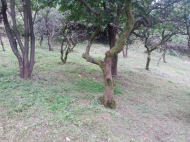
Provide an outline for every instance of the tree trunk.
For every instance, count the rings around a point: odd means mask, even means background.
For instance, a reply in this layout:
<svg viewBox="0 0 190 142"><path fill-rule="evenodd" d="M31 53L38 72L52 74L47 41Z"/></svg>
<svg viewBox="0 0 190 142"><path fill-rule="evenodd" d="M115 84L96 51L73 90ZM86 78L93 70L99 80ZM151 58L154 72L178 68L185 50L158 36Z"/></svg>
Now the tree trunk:
<svg viewBox="0 0 190 142"><path fill-rule="evenodd" d="M111 49L115 46L116 32L117 28L116 30L113 26L112 27L109 23L107 27L108 27L109 42L110 48ZM112 65L111 69L112 73L112 76L117 76L117 69L118 55L116 55L112 60Z"/></svg>
<svg viewBox="0 0 190 142"><path fill-rule="evenodd" d="M114 100L113 101L114 93L114 87L115 87L113 78L112 77L112 70L111 72L112 66L112 58L107 56L105 56L104 62L101 68L103 72L105 84L105 92L103 98L101 100L105 107L114 108L116 108L116 104Z"/></svg>
<svg viewBox="0 0 190 142"><path fill-rule="evenodd" d="M1 35L0 36L1 43L3 50L4 52L5 50L4 46Z"/></svg>
<svg viewBox="0 0 190 142"><path fill-rule="evenodd" d="M190 34L188 37L188 46L190 49Z"/></svg>
<svg viewBox="0 0 190 142"><path fill-rule="evenodd" d="M54 41L55 31L55 23L53 23L53 30L51 36L51 41L53 45L56 45Z"/></svg>
<svg viewBox="0 0 190 142"><path fill-rule="evenodd" d="M163 55L163 59L164 63L167 63L165 59L166 53L167 53L167 49L165 49Z"/></svg>
<svg viewBox="0 0 190 142"><path fill-rule="evenodd" d="M149 70L149 66L151 59L151 52L148 51L147 62L146 66L146 70Z"/></svg>
<svg viewBox="0 0 190 142"><path fill-rule="evenodd" d="M48 41L49 51L53 51L53 48L51 47L50 36L48 31Z"/></svg>
<svg viewBox="0 0 190 142"><path fill-rule="evenodd" d="M29 78L30 76L31 78L31 73L33 73L29 70L29 66L24 66L23 62L22 64L19 64L20 72L20 78L25 79Z"/></svg>
<svg viewBox="0 0 190 142"><path fill-rule="evenodd" d="M45 35L41 34L40 39L40 47L42 47L43 40L43 36Z"/></svg>
<svg viewBox="0 0 190 142"><path fill-rule="evenodd" d="M35 47L35 39L34 35L33 28L32 16L30 7L30 0L25 0L23 1L24 3L23 7L24 11L24 32L25 30L24 37L24 46L21 40L20 35L17 28L15 16L15 2L14 0L10 0L11 15L13 23L14 35L13 34L9 24L6 12L7 6L6 0L1 0L2 4L2 9L3 19L6 31L9 41L12 50L18 60L20 73L20 77L24 79L24 78L28 78L30 77L33 70L34 61ZM22 56L20 53L17 46L17 42L20 47L20 49L22 53ZM29 54L30 56L30 62L29 59ZM30 54L29 53L30 50Z"/></svg>
<svg viewBox="0 0 190 142"><path fill-rule="evenodd" d="M46 32L48 39L48 41L49 51L53 51L53 50L51 46L51 40L50 42L51 39L49 29L48 20L48 16L50 12L50 9L47 9L46 12L45 21L46 31L48 32Z"/></svg>

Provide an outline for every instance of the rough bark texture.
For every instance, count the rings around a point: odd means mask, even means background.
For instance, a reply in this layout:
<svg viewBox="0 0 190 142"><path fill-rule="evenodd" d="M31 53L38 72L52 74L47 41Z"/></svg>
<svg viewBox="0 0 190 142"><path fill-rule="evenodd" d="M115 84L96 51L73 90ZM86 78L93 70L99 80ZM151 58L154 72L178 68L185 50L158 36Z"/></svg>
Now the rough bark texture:
<svg viewBox="0 0 190 142"><path fill-rule="evenodd" d="M112 76L112 69L111 71L112 65L112 59L114 59L108 56L105 56L102 68L103 73L104 77L105 87L105 92L104 99L103 103L105 107L109 107L112 108L117 106L112 104L116 104L114 100L113 101L114 95L114 86L115 88L114 82Z"/></svg>
<svg viewBox="0 0 190 142"><path fill-rule="evenodd" d="M108 29L109 41L110 49L111 49L115 46L116 34L116 30L118 29L114 28L115 27L110 24L109 23L107 27ZM114 76L112 77L117 76L117 68L118 56L117 54L114 58L113 56L112 63L112 71L111 69L112 72L112 76Z"/></svg>
<svg viewBox="0 0 190 142"><path fill-rule="evenodd" d="M149 70L149 66L151 59L151 53L149 51L148 53L146 66L146 70Z"/></svg>

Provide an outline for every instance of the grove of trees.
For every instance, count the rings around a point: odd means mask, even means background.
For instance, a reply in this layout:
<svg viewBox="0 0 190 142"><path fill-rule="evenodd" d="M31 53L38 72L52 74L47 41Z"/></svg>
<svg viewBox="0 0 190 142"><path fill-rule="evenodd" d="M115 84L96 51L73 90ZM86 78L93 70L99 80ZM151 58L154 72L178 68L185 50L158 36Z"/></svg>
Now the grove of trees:
<svg viewBox="0 0 190 142"><path fill-rule="evenodd" d="M94 1L90 0L1 0L0 7L0 23L4 22L4 26L12 51L17 58L20 72L20 78L26 79L31 77L33 69L35 65L35 42L37 38L42 46L43 44L43 40L47 38L49 49L49 51L53 51L53 45L60 44L62 62L66 63L69 52L71 52L77 43L88 39L85 52L81 55L86 61L99 66L102 71L103 78L105 85L105 94L100 98L105 107L114 108L116 107L116 103L114 100L114 89L117 84L113 79L117 77L118 73L117 63L119 62L118 58L118 54L124 50L128 53L128 44L132 37L141 38L147 51L146 71L150 69L151 53L159 48L163 53L158 62L158 63L163 56L165 62L166 51L170 48L168 41L172 42L173 37L177 35L186 35L186 42L184 45L188 51L190 48L190 0L98 0ZM98 39L106 39L110 48L104 53L104 58L103 60L93 57L90 53L91 45ZM0 34L0 38L3 49L5 51L1 37L4 35L1 28Z"/></svg>

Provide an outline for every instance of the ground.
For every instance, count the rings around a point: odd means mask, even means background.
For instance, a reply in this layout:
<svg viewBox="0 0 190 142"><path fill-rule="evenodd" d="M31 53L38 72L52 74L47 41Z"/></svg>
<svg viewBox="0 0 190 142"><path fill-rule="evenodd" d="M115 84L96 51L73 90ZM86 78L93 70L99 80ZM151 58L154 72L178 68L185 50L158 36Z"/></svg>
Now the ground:
<svg viewBox="0 0 190 142"><path fill-rule="evenodd" d="M119 60L118 75L116 79L118 84L115 90L115 100L119 106L115 109L104 108L100 103L98 98L103 95L104 91L103 75L99 67L85 61L81 56L85 49L85 44L80 44L76 46L75 51L69 55L67 63L62 65L60 58L59 46L55 46L53 52L48 51L46 43L40 48L37 42L36 49L36 61L33 73L31 79L23 80L19 78L18 65L17 61L10 48L8 43L5 43L6 53L0 49L0 126L0 141L5 142L12 141L16 142L25 141L34 141L39 142L50 141L61 142L65 141L82 142L87 141L96 142L134 142L170 142L190 142L190 60L186 57L178 57L167 54L166 59L168 63L161 62L159 66L156 66L158 60L161 53L157 52L153 53L150 65L150 71L145 71L146 59L147 55L142 51L146 50L141 45L133 44L129 50L129 58L122 58L122 54L119 55ZM101 59L108 47L98 44L94 44L91 50L92 55Z"/></svg>

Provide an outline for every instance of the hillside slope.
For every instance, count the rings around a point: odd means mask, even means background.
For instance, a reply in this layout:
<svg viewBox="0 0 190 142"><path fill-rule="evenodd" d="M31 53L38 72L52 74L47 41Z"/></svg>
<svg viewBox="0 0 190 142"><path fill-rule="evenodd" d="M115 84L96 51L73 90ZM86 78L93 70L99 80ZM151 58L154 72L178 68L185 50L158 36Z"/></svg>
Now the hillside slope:
<svg viewBox="0 0 190 142"><path fill-rule="evenodd" d="M190 141L190 60L184 59L168 55L166 57L167 63L160 62L160 66L156 66L160 54L156 52L152 54L152 60L150 66L150 71L145 71L146 57L143 46L138 49L132 48L129 51L129 58L122 58L122 54L119 55L118 76L116 79L118 84L115 90L115 97L118 107L113 110L104 108L97 99L104 93L104 86L101 69L97 66L87 62L80 57L85 49L85 45L81 44L76 47L75 52L69 54L67 63L63 65L60 60L59 47L54 47L54 52L49 52L46 43L42 48L37 45L35 67L31 78L27 80L19 79L18 66L17 61L10 49L9 45L6 43L6 52L0 51L0 132L0 140L5 142L10 141L18 142L23 141L72 141L76 142L91 141L104 142L111 141L115 142L144 141L152 142L160 141L164 142L173 141ZM94 44L91 50L92 55L101 59L107 48L101 45Z"/></svg>

